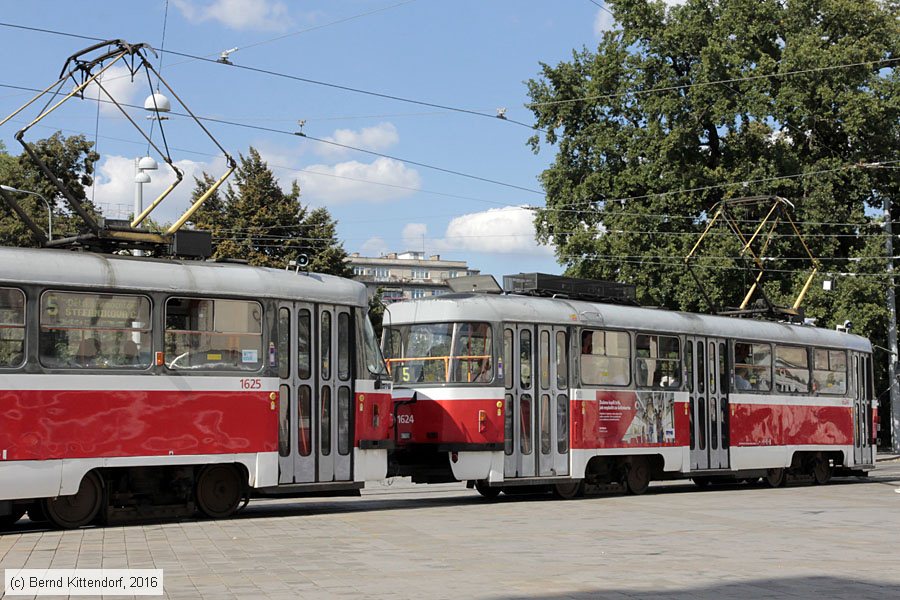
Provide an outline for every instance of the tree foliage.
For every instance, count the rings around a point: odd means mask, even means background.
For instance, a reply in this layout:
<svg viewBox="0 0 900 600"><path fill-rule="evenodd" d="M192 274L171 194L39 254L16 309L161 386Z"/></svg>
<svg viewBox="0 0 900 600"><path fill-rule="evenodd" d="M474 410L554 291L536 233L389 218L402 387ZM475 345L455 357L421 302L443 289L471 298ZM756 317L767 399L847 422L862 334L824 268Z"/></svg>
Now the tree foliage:
<svg viewBox="0 0 900 600"><path fill-rule="evenodd" d="M212 231L215 258L234 258L243 259L254 265L280 268L304 254L308 258L310 271L347 276L350 270L345 260L347 254L337 237L336 222L325 208L310 209L300 204L300 188L295 180L289 193L285 193L271 170L252 146L246 156L241 156L234 178L223 194L217 192L211 195L192 217L193 227ZM214 183L214 179L204 172L202 179L197 179L192 199L192 203Z"/></svg>
<svg viewBox="0 0 900 600"><path fill-rule="evenodd" d="M540 176L547 195L546 208L536 215L539 240L554 243L559 260L571 274L634 282L644 303L693 310L711 309L681 265L702 230L712 206L722 199L753 195L777 195L790 199L814 254L825 260L827 269L844 273L855 268L844 259L862 250L867 239L855 233L868 222L865 207L880 207L884 196L898 192L896 170L858 168L856 164L895 160L900 152L900 99L896 49L900 47L897 4L866 0L721 0L690 0L683 6L667 9L662 1L612 0L609 4L621 26L604 34L596 52L582 50L558 66L543 65L540 78L527 82L537 125L556 151L555 162ZM735 304L746 290L734 240L719 229L705 242L704 253L719 258L706 269L708 286L716 304ZM796 259L805 255L795 235L779 237L769 253L780 256L766 289L778 301L795 295L804 280ZM748 209L740 216L751 224L763 215ZM536 135L530 142L537 152L541 142Z"/></svg>
<svg viewBox="0 0 900 600"><path fill-rule="evenodd" d="M89 212L96 213L87 197L87 191L93 183L94 165L100 156L93 150L93 144L82 135L65 137L58 132L47 138L30 143L33 149L57 176L74 197L83 203ZM0 145L0 184L40 194L51 204L54 237L73 235L84 230L84 224L78 216L71 214L68 204L59 191L44 175L26 153L16 156L8 155ZM0 245L30 247L37 246L37 240L16 215L6 210L5 203L0 211ZM46 205L36 196L13 194L20 205L39 226L46 228L48 220Z"/></svg>

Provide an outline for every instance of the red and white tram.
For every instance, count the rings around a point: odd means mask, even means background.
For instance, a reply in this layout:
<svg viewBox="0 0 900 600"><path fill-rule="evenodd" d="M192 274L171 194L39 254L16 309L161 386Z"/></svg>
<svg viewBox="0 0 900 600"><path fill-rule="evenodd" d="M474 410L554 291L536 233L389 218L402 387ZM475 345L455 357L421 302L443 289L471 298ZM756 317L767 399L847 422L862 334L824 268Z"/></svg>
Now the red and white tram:
<svg viewBox="0 0 900 600"><path fill-rule="evenodd" d="M0 248L0 463L0 525L11 525L27 510L33 519L46 519L63 528L122 514L157 516L200 512L211 517L229 516L250 495L350 493L386 475L387 448L391 442L391 386L368 318L365 286L341 278L224 263L137 258L66 251Z"/></svg>
<svg viewBox="0 0 900 600"><path fill-rule="evenodd" d="M782 485L788 477L826 483L833 473L866 473L874 465L874 406L871 343L860 336L819 328L775 322L693 314L588 301L509 294L461 293L390 305L384 317L383 350L395 384L398 447L393 453L391 471L421 481L469 480L484 496L522 485L552 486L564 498L580 493L585 486L622 485L631 493L642 493L653 479L692 478L699 485L725 480L765 478L772 487Z"/></svg>

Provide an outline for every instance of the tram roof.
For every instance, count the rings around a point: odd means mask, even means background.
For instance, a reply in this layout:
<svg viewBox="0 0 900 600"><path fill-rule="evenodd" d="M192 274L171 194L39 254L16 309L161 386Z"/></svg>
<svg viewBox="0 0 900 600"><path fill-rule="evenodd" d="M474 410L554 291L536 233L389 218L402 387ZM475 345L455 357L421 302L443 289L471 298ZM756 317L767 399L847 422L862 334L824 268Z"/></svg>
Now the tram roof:
<svg viewBox="0 0 900 600"><path fill-rule="evenodd" d="M513 322L563 324L690 335L713 336L851 349L871 353L871 343L864 337L823 328L768 321L672 311L668 310L598 303L557 298L547 298L518 295L500 295L463 293L443 295L439 297L395 303L388 306L384 321L385 326L415 322L466 321Z"/></svg>
<svg viewBox="0 0 900 600"><path fill-rule="evenodd" d="M364 284L335 276L250 266L244 264L135 257L49 249L12 248L0 247L0 282L13 285L35 284L49 286L74 286L132 291L158 291L174 293L280 298L361 306L367 306L367 296Z"/></svg>

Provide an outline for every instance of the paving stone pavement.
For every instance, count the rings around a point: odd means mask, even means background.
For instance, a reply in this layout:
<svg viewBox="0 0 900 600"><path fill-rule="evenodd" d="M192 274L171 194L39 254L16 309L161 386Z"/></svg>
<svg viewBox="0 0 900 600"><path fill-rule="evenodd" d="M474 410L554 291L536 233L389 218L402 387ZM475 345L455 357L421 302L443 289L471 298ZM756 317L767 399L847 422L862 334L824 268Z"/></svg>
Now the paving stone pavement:
<svg viewBox="0 0 900 600"><path fill-rule="evenodd" d="M900 598L900 461L884 461L869 480L843 479L824 486L801 485L774 490L737 484L700 491L687 482L654 485L644 497L603 496L565 502L542 496L502 496L492 503L459 486L373 485L359 498L255 501L238 517L227 521L188 521L63 531L45 531L25 519L12 530L0 533L0 568L164 568L166 598L250 598L481 599L683 599L836 598L865 599Z"/></svg>

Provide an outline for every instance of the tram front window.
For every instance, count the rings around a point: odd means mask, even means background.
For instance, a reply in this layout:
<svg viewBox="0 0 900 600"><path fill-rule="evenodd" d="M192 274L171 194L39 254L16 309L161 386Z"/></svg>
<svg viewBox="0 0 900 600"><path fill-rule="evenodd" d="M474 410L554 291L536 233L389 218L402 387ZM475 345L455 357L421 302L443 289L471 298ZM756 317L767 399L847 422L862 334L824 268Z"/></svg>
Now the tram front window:
<svg viewBox="0 0 900 600"><path fill-rule="evenodd" d="M385 358L394 381L400 383L488 383L494 380L492 328L488 323L443 323L400 325L385 328Z"/></svg>

